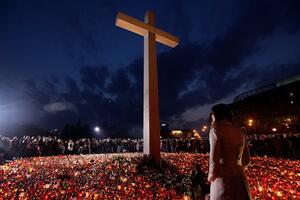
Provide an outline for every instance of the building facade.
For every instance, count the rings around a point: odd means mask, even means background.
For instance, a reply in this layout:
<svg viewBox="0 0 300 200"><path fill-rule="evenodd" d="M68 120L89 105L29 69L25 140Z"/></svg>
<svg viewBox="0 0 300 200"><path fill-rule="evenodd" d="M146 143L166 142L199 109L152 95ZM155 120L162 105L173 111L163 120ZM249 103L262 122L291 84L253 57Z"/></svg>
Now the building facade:
<svg viewBox="0 0 300 200"><path fill-rule="evenodd" d="M245 133L250 134L291 134L300 133L300 75L287 80L245 92L236 97L231 105L233 113L233 122L244 130Z"/></svg>

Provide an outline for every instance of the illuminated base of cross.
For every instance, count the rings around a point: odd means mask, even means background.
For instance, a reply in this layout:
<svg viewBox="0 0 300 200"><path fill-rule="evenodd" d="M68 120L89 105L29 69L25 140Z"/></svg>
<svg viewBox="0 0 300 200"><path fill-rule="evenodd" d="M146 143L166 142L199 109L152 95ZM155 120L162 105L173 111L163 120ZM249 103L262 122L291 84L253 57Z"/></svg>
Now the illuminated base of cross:
<svg viewBox="0 0 300 200"><path fill-rule="evenodd" d="M138 34L144 36L144 128L143 132L144 148L144 154L150 155L156 163L160 163L160 131L159 108L158 86L157 67L157 60L156 45L156 41L171 47L175 47L180 40L176 37L155 27L155 18L153 12L147 11L145 18L145 23L135 19L122 13L118 13L116 23L116 25L120 27Z"/></svg>

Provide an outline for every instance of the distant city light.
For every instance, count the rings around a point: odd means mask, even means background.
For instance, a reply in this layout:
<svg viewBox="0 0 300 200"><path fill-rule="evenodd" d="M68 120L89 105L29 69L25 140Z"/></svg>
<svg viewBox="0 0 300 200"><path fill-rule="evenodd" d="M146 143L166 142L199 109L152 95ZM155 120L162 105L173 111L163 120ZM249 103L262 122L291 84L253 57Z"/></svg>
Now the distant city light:
<svg viewBox="0 0 300 200"><path fill-rule="evenodd" d="M190 200L190 197L186 195L184 195L183 198L183 200Z"/></svg>
<svg viewBox="0 0 300 200"><path fill-rule="evenodd" d="M203 126L203 129L207 129L207 126Z"/></svg>
<svg viewBox="0 0 300 200"><path fill-rule="evenodd" d="M275 132L278 130L276 128L272 128L272 131Z"/></svg>
<svg viewBox="0 0 300 200"><path fill-rule="evenodd" d="M199 133L194 133L194 137L199 138L200 138L200 137Z"/></svg>
<svg viewBox="0 0 300 200"><path fill-rule="evenodd" d="M94 126L94 130L96 133L100 133L100 128L101 127L97 126L95 128Z"/></svg>
<svg viewBox="0 0 300 200"><path fill-rule="evenodd" d="M254 120L252 119L248 119L248 126L251 126L249 127L253 126L253 124Z"/></svg>
<svg viewBox="0 0 300 200"><path fill-rule="evenodd" d="M162 123L161 126L163 126L163 127L167 125L164 123Z"/></svg>
<svg viewBox="0 0 300 200"><path fill-rule="evenodd" d="M173 136L179 136L183 134L182 130L172 130L171 133Z"/></svg>

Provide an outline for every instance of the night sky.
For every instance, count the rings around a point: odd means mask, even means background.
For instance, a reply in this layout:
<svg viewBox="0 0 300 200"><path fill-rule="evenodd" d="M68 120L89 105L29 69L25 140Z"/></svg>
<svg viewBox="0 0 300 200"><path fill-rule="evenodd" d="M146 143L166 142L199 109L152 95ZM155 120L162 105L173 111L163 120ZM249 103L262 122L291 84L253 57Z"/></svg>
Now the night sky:
<svg viewBox="0 0 300 200"><path fill-rule="evenodd" d="M158 44L159 89L161 121L177 128L197 128L207 119L210 107L219 102L231 103L234 97L245 91L284 79L300 73L300 0L264 0L256 1L252 0L202 1L158 0L116 1L42 0L30 1L0 0L0 132L9 132L20 125L31 124L47 129L61 128L67 123L75 123L79 120L90 126L101 125L114 127L114 131L121 132L129 136L142 136L143 108L143 37L114 26L117 12L121 11L142 21L145 13L149 9L155 12L158 27L179 37L180 45L174 49ZM107 137L114 134L106 132Z"/></svg>

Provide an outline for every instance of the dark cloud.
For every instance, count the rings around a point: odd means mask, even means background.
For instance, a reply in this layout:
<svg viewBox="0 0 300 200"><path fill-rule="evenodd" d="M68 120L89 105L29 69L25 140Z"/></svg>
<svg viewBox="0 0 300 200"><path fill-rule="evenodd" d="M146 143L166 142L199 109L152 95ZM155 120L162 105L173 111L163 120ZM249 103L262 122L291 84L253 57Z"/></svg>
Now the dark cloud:
<svg viewBox="0 0 300 200"><path fill-rule="evenodd" d="M274 71L274 64L271 64L266 66L262 69L260 69L261 67L254 67L252 68L257 68L256 74L254 76L256 77L255 81L256 85L260 86L278 82L283 80L288 79L297 75L299 75L300 71L300 61L299 61L295 63L283 64L277 65Z"/></svg>
<svg viewBox="0 0 300 200"><path fill-rule="evenodd" d="M173 2L167 1L163 1L162 3L164 8L162 11L163 16L162 18L166 21L163 21L163 24L168 24L171 28L170 32L177 33L178 38L180 36L180 40L185 42L189 40L190 31L192 30L191 20L189 14L185 10L184 2L180 1L179 1L175 4ZM170 9L170 3L173 3L173 5L172 9Z"/></svg>
<svg viewBox="0 0 300 200"><path fill-rule="evenodd" d="M237 95L241 89L248 89L270 83L300 72L299 63L294 63L266 66L250 65L245 61L254 54L264 53L264 49L258 46L259 42L271 36L276 30L280 29L287 34L296 34L300 29L300 23L299 2L290 0L286 1L264 1L253 1L243 2L233 23L224 33L208 43L190 43L184 42L177 48L158 54L160 109L161 119L167 122L174 121L178 124L186 123L181 115L187 110L203 105L209 105L231 96ZM33 80L26 81L28 94L40 108L50 104L47 108L54 108L55 112L45 114L43 118L54 120L58 123L64 123L69 120L76 120L80 119L85 122L94 123L105 121L112 126L118 127L118 129L127 133L133 127L141 127L142 123L143 83L143 58L138 58L128 66L112 70L105 66L86 66L80 69L80 76L79 81L69 77L65 79L66 90L62 92L54 81L45 81L42 85ZM82 37L87 39L84 43L89 44L90 48L83 45L81 48L94 52L98 51L94 45L95 41L89 39L95 36L82 34ZM189 28L189 24L183 23L189 20L186 14L178 26ZM184 38L188 38L188 33L183 31ZM200 123L204 119L199 119L196 123ZM176 9L179 13L184 10ZM196 122L190 122L193 126Z"/></svg>
<svg viewBox="0 0 300 200"><path fill-rule="evenodd" d="M123 136L119 134L127 133L132 127L137 126L141 123L142 115L142 102L138 102L137 99L141 99L141 93L137 94L135 91L134 85L130 79L128 74L125 69L121 68L118 70L110 73L106 67L85 67L81 69L80 78L80 86L72 77L67 77L65 81L67 89L63 92L53 91L50 94L49 89L56 88L45 79L44 83L37 85L35 81L31 80L26 81L28 95L33 99L36 106L43 109L46 113L39 120L42 125L49 121L52 123L47 123L48 126L55 124L62 127L66 122L73 123L79 120L89 124L108 124L108 126L119 127L112 134L118 134L118 136ZM105 85L106 79L110 79L108 83ZM120 132L120 130L127 131L125 132Z"/></svg>
<svg viewBox="0 0 300 200"><path fill-rule="evenodd" d="M69 97L73 97L78 96L79 93L80 95L80 91L78 87L77 83L73 78L69 77L67 77L65 81L67 88L67 94L71 94L73 95Z"/></svg>
<svg viewBox="0 0 300 200"><path fill-rule="evenodd" d="M38 86L35 80L30 79L25 81L26 93L27 91L28 96L32 97L32 101L33 99L35 103L40 106L41 105L44 103L49 102L51 98L50 95L52 94L47 93L46 89L38 87Z"/></svg>
<svg viewBox="0 0 300 200"><path fill-rule="evenodd" d="M255 1L249 1L245 3L244 7L230 29L221 37L216 39L211 45L211 51L208 60L210 64L219 69L228 71L229 68L234 67L238 67L245 58L258 51L257 42L270 35L275 29L286 28L295 30L299 30L300 22L300 14L295 12L293 8L296 7L300 8L299 6L299 2L293 1L272 1L272 4L268 1L260 1L259 3Z"/></svg>
<svg viewBox="0 0 300 200"><path fill-rule="evenodd" d="M242 67L246 59L255 53L263 52L263 50L258 48L258 43L263 39L270 36L276 29L283 29L290 33L290 30L299 31L300 19L300 14L295 11L294 7L298 7L299 2L291 1L284 2L276 1L271 3L267 1L258 2L250 1L243 6L237 19L224 35L215 39L208 45L187 44L169 52L158 55L161 116L164 120L168 120L171 116L178 115L188 108L195 106L216 102L226 97L236 93L243 85L256 86L260 86L261 83L268 84L266 80L273 81L277 79L283 78L282 73L280 77L278 72L268 71L269 77L273 77L273 80L264 78L265 72L261 72L258 67ZM288 66L294 73L300 70L294 64L293 66ZM140 63L136 63L136 66L131 66L138 71L142 67ZM272 69L278 68L273 64ZM138 77L142 77L141 70ZM184 95L179 96L181 91Z"/></svg>
<svg viewBox="0 0 300 200"><path fill-rule="evenodd" d="M92 67L88 66L88 67L81 68L80 72L81 76L81 81L83 86L87 87L93 90L97 88L104 88L104 86L108 77L109 77L109 73L108 68L104 66L98 67Z"/></svg>

